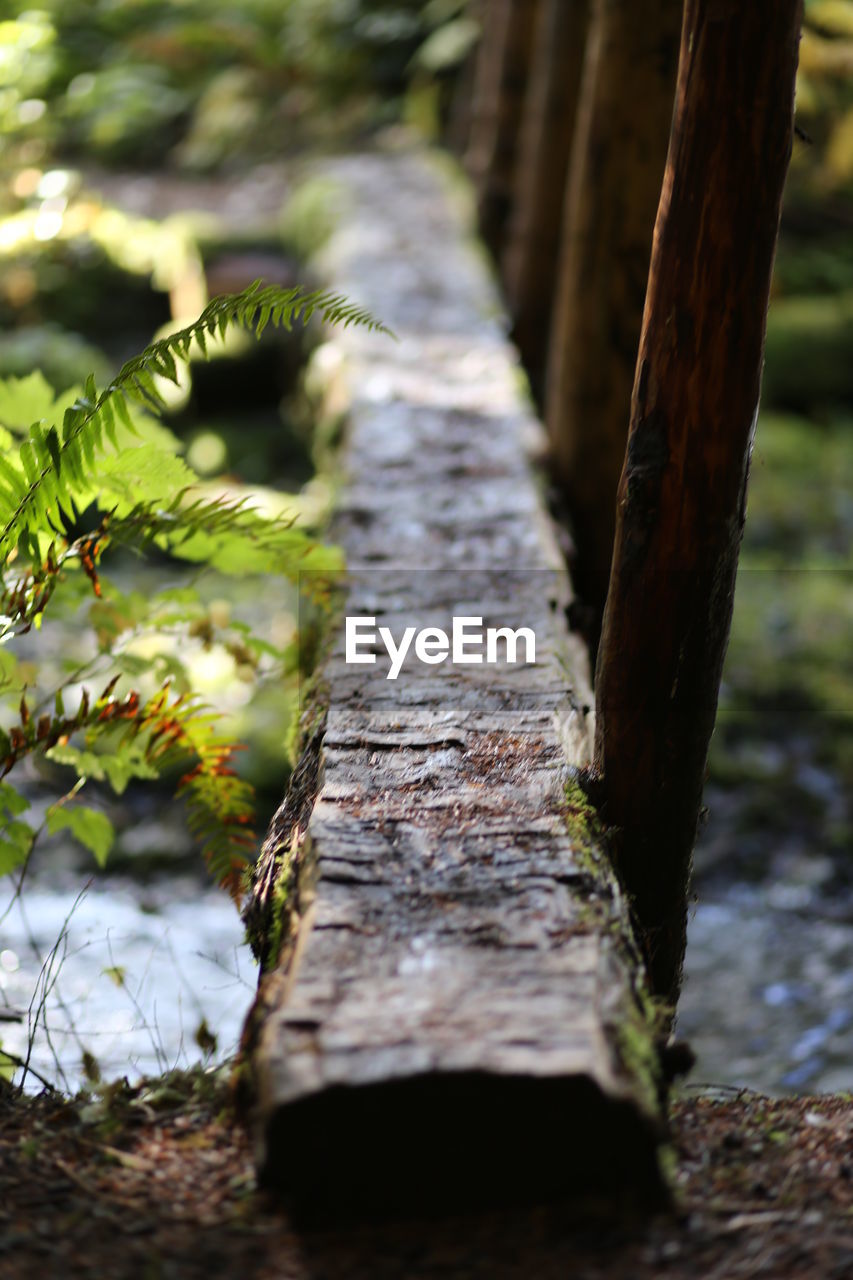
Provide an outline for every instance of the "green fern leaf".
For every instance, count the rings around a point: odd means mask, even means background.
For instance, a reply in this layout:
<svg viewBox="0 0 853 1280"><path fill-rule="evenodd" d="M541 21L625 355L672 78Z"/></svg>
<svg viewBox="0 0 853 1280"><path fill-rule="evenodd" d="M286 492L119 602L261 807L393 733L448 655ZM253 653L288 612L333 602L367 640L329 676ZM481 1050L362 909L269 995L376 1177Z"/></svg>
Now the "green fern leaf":
<svg viewBox="0 0 853 1280"><path fill-rule="evenodd" d="M31 432L29 444L37 461L37 473L33 478L8 466L0 474L6 484L0 492L0 559L5 560L25 529L35 530L45 509L40 494L51 476L82 490L95 480L95 459L103 452L103 432L112 441L112 420L115 413L132 434L137 430L127 406L128 395L159 411L163 404L154 376L172 377L176 356L185 357L193 341L206 351L206 335L224 334L230 325L239 324L255 331L270 320L288 327L296 320L306 324L313 314L320 314L326 323L359 324L376 331L389 332L367 311L339 295L323 290L307 292L300 286L284 289L255 282L242 292L213 299L193 324L150 345L138 356L126 362L115 378L99 396L90 377L84 393L65 409L59 446L43 451L35 434Z"/></svg>
<svg viewBox="0 0 853 1280"><path fill-rule="evenodd" d="M47 826L49 834L55 834L63 830L69 830L76 840L92 852L99 867L104 868L115 839L114 828L108 817L104 813L82 805L59 805L47 810Z"/></svg>

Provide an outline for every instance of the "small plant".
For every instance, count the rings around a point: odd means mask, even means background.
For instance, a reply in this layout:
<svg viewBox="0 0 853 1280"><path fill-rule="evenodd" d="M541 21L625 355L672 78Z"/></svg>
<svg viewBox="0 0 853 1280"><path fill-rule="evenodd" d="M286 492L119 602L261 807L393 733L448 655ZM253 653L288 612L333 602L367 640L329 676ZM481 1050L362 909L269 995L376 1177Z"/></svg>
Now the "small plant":
<svg viewBox="0 0 853 1280"><path fill-rule="evenodd" d="M102 571L107 552L153 553L224 574L280 574L295 582L300 569L336 571L340 560L336 550L322 547L288 517L270 516L244 502L211 492L179 455L177 441L152 415L164 408L163 379L177 384L181 362L238 323L260 335L268 324L290 326L318 314L327 322L382 328L369 314L336 294L264 286L259 281L240 293L214 299L195 323L145 348L99 393L93 379L57 397L40 374L0 382L0 694L15 710L0 735L0 874L24 873L40 834L68 831L104 866L114 838L108 815L79 801L82 790L94 779L120 794L131 780L174 776L190 822L213 877L239 900L245 866L254 843L251 787L233 771L235 744L219 732L217 716L203 702L180 655L185 640L222 645L239 667L250 670L285 657L244 624L231 622L206 605L195 581L145 592L126 590ZM37 825L26 820L31 801L16 783L26 763L40 760L69 781ZM57 657L45 640L54 617L90 629L93 651ZM174 639L169 652L145 642L165 636ZM324 574L307 575L316 589Z"/></svg>

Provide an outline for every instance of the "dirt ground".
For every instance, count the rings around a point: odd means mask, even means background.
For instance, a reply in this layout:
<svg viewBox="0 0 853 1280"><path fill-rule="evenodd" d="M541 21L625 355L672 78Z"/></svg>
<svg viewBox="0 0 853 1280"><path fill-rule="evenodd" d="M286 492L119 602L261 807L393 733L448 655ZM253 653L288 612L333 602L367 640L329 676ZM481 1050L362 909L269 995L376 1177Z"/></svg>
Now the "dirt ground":
<svg viewBox="0 0 853 1280"><path fill-rule="evenodd" d="M673 1106L673 1140L679 1163L677 1213L649 1221L632 1220L595 1206L560 1206L307 1232L298 1231L282 1206L256 1187L249 1144L230 1108L225 1084L199 1074L154 1081L138 1087L111 1086L92 1099L73 1102L49 1095L33 1098L0 1095L0 1277L192 1278L201 1277L397 1280L426 1277L558 1277L647 1279L653 1277L728 1280L755 1276L838 1280L853 1275L853 1100L848 1096L775 1101L756 1094L693 1094Z"/></svg>

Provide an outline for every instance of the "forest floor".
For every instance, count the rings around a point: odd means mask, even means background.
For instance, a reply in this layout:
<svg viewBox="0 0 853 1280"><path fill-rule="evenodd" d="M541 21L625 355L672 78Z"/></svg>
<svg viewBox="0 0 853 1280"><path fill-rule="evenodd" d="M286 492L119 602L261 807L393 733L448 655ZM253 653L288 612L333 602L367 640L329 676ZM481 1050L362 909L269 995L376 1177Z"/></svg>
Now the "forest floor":
<svg viewBox="0 0 853 1280"><path fill-rule="evenodd" d="M790 1277L831 1280L853 1275L853 1098L824 1096L776 1100L755 1093L695 1094L674 1103L671 1134L678 1161L676 1212L649 1220L597 1207L557 1205L417 1221L299 1230L276 1199L257 1187L248 1138L234 1114L226 1081L196 1072L153 1080L133 1088L114 1084L87 1098L0 1096L0 1278L30 1277L168 1278L219 1277L295 1280L356 1277L373 1280L437 1277L542 1278L681 1278Z"/></svg>

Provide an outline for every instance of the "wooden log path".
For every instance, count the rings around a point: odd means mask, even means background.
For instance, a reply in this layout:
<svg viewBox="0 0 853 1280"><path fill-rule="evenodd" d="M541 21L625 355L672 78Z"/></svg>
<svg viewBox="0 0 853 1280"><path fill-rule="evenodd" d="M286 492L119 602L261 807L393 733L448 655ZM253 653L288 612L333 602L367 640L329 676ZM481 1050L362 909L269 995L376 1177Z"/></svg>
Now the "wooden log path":
<svg viewBox="0 0 853 1280"><path fill-rule="evenodd" d="M408 660L394 681L382 648L374 665L345 663L343 616L336 625L291 793L273 823L260 861L251 911L256 921L284 911L278 955L268 962L247 1034L258 1158L262 1174L304 1206L395 1209L626 1188L653 1199L662 1194L658 1155L663 1132L656 1048L623 902L572 777L590 758L592 702L584 647L565 622L571 589L533 460L542 447L542 432L528 405L491 274L471 233L462 182L433 156L394 151L347 158L324 166L345 193L341 222L324 260L330 281L393 328L399 341L355 330L334 335L350 400L334 537L348 557L345 615L374 617L398 638L405 626L451 628L453 616L482 616L485 626L530 627L536 635L536 665L434 665Z"/></svg>

